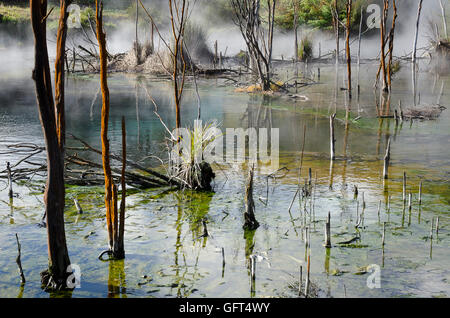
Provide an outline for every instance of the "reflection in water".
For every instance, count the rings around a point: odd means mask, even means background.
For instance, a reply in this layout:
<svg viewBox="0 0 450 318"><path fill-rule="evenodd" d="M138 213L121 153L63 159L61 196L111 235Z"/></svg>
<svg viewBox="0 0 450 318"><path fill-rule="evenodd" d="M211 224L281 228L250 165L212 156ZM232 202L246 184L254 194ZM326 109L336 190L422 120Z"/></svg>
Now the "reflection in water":
<svg viewBox="0 0 450 318"><path fill-rule="evenodd" d="M325 258L324 267L325 271L327 274L328 275L330 273L329 268L330 264L330 260L331 248L325 248Z"/></svg>
<svg viewBox="0 0 450 318"><path fill-rule="evenodd" d="M14 224L14 210L13 199L12 196L9 200L10 212L10 224Z"/></svg>
<svg viewBox="0 0 450 318"><path fill-rule="evenodd" d="M108 290L107 298L127 298L126 289L126 283L124 267L125 265L125 259L120 260L109 260Z"/></svg>
<svg viewBox="0 0 450 318"><path fill-rule="evenodd" d="M177 288L176 293L177 297L188 297L193 289L194 279L197 275L198 269L198 264L201 250L207 247L208 236L205 233L203 225L209 210L212 195L206 193L187 190L179 193L173 193L177 201L177 218L175 224L176 233L176 238L174 256L174 281L172 286ZM195 248L198 242L201 242L201 247L197 249L194 266L188 265L186 259L186 252L183 246L191 245ZM186 235L183 236L183 227L185 219L188 223L191 237L186 243ZM194 272L190 274L189 269L193 267Z"/></svg>
<svg viewBox="0 0 450 318"><path fill-rule="evenodd" d="M342 294L342 282L347 282L348 296L398 296L400 291L421 296L430 296L434 291L418 288L423 282L441 286L442 275L430 273L425 281L421 275L429 264L425 262L415 271L396 264L401 257L413 259L428 258L427 251L414 249L416 243L429 234L429 218L436 213L447 213L449 198L446 180L449 170L449 151L441 146L448 140L449 110L443 112L437 121L417 121L411 130L401 130L401 120L396 128L391 119L375 117L387 114L390 104L402 100L406 109L413 105L409 67L398 73L395 86L400 88L384 98L377 90L374 101L370 80L373 76L371 66L361 66L361 119L352 120L358 113L344 101L345 94L340 89L335 67L323 65L321 84L298 89L300 94L308 95L309 101L294 101L287 97L236 94L231 87L214 86L211 81L198 85L204 106L202 116L205 121L216 119L226 128L269 127L280 128L280 162L290 170L286 177L280 180L267 205L260 205L262 222L269 225L266 236L245 233L245 251L239 224L241 177L218 177L223 186L215 195L172 192L163 199L139 201L147 192L137 191L132 196L136 203L130 207L129 231L137 238L129 238L130 253L140 257L127 258L127 294L136 297L148 296L146 288L131 289L135 277L141 275L142 258L150 259L153 292L162 297L172 293L179 296L248 297L248 266L237 264L232 256L245 254L247 264L256 244L267 247L274 262L274 269L292 273L295 269L287 255L299 253L299 235L305 241L306 210L307 202L298 197L300 218L285 212L299 183L298 166L302 144L302 127L308 126L308 136L305 148L305 168L317 173L321 182L314 193L312 216L320 220L329 211L340 215L335 224L336 234L347 232L348 217L354 217L355 202L350 198L352 188L344 184L356 185L367 194L367 214L364 220L366 228L361 230L362 244L371 247L357 249L334 248L331 266L351 272L355 266L380 257L380 250L371 248L379 245L379 225L375 206L382 199L388 207L381 220L389 220L389 230L398 235L385 247L389 257L385 267L393 279L379 290L360 289L357 285L346 281L358 278L350 274L339 277L329 276L331 297ZM120 121L124 114L130 124L130 160L141 162L151 149L153 154L163 157L167 154L164 144L165 132L153 112L154 108L130 80L120 75L112 74L111 148L120 153ZM0 145L26 140L41 145L42 133L35 107L35 96L28 79L23 82L16 82L14 91L5 88L0 94L1 114L0 136L5 136ZM41 256L40 262L45 262L45 232L33 225L40 220L42 205L32 196L41 197L41 192L21 187L21 196L9 204L6 195L0 191L0 242L19 226L27 227L30 256L24 259L24 268L36 268L31 260ZM67 130L99 148L98 101L98 77L93 75L80 78L70 76L67 93L68 103ZM423 179L429 190L418 212L418 225L412 224L405 236L406 229L400 229L402 213L400 176L403 169L411 174L415 180ZM76 224L71 201L67 211L67 233L75 260L86 248L86 244L94 244L106 234L95 219L82 219ZM15 297L19 294L16 268L7 264L15 257L15 246L2 246L0 261L1 267L0 296ZM160 107L161 115L169 127L173 127L174 109L169 98L171 86L166 83L142 79L143 87L147 87ZM448 76L440 80L423 73L417 87L422 89L421 102L433 103L437 100L445 104L448 99ZM335 112L342 121L336 128L338 150L342 150L344 162L329 162L329 114ZM379 159L390 134L393 154L392 177L383 189L380 174L382 163ZM109 291L112 296L123 296L125 289L124 274L122 286L119 264L111 262ZM197 113L197 100L192 88L187 86L182 114L188 120L193 120ZM447 274L448 257L441 245L435 243L433 265ZM318 253L311 264L318 272L329 271L331 256L326 253ZM89 195L82 195L85 205L96 215L100 215L103 202ZM272 296L280 290L280 282L272 280L272 284L258 284L258 294ZM227 255L227 279L220 279L222 258L215 246L225 247ZM44 293L28 283L24 295L42 297ZM311 246L322 244L321 231L311 231ZM313 272L322 289L329 278L324 274ZM207 219L210 238L202 237L202 222ZM267 270L258 273L259 282L272 278ZM275 226L284 232L294 228L280 241ZM87 286L82 292L95 297L97 292ZM154 166L160 163L146 158L142 165ZM96 261L96 254L89 251L90 266ZM103 287L100 293L105 294L106 282L94 277ZM258 191L266 192L265 183L258 183ZM2 160L18 161L19 157L9 158L0 154ZM96 230L98 237L81 238ZM436 95L430 93L434 78ZM439 240L448 239L444 230ZM343 234L342 241L350 239L349 234ZM224 175L233 175L225 166ZM230 216L222 221L225 209ZM328 180L335 191L328 191ZM96 153L87 159L98 160ZM239 120L245 110L247 118ZM421 222L421 213L428 222ZM424 151L417 156L419 146ZM392 218L389 205L392 198Z"/></svg>
<svg viewBox="0 0 450 318"><path fill-rule="evenodd" d="M252 263L251 256L252 256L255 244L254 238L256 231L257 230L244 230L245 248L245 254L246 264L248 275L250 279L250 297L254 297L255 295L255 282L253 278L252 277ZM253 257L253 262L257 262L256 261ZM256 265L253 266L256 267Z"/></svg>
<svg viewBox="0 0 450 318"><path fill-rule="evenodd" d="M16 298L23 298L24 289L25 285L24 283L21 283L19 290L19 293Z"/></svg>

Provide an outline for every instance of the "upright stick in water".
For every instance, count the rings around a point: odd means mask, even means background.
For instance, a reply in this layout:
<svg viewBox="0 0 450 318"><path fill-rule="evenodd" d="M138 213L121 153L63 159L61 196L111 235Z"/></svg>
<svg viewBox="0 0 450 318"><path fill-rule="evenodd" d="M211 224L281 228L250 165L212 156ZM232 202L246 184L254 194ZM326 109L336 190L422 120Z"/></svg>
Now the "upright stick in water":
<svg viewBox="0 0 450 318"><path fill-rule="evenodd" d="M385 157L384 158L384 162L383 175L384 179L388 179L388 171L390 160L390 145L391 139L389 138L386 149Z"/></svg>
<svg viewBox="0 0 450 318"><path fill-rule="evenodd" d="M419 188L419 206L422 202L422 181L420 181Z"/></svg>
<svg viewBox="0 0 450 318"><path fill-rule="evenodd" d="M246 188L245 199L245 204L246 204L244 216L245 222L243 227L244 229L253 230L259 227L259 224L256 219L254 213L255 208L254 204L253 195L253 182L254 168L252 165L252 167L249 171Z"/></svg>
<svg viewBox="0 0 450 318"><path fill-rule="evenodd" d="M19 241L18 235L17 233L15 234L16 238L18 251L18 255L16 259L16 263L17 263L21 280L21 284L25 284L26 280L23 271L21 261L21 245Z"/></svg>
<svg viewBox="0 0 450 318"><path fill-rule="evenodd" d="M336 113L334 113L334 114L330 116L330 158L331 160L335 160L335 141L334 126L334 122L336 115Z"/></svg>
<svg viewBox="0 0 450 318"><path fill-rule="evenodd" d="M331 248L331 233L330 226L331 228L330 221L330 212L328 212L327 221L326 220L325 231L325 247L327 248Z"/></svg>
<svg viewBox="0 0 450 318"><path fill-rule="evenodd" d="M13 198L13 197L12 180L10 164L11 163L7 162L7 171L8 177L9 189L9 193L8 191L9 198Z"/></svg>

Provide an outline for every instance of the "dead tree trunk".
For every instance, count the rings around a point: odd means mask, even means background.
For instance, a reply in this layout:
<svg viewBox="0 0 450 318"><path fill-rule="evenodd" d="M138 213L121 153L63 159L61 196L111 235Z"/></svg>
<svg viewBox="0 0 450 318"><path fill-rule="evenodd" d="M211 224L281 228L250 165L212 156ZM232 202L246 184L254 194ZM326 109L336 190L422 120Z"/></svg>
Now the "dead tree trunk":
<svg viewBox="0 0 450 318"><path fill-rule="evenodd" d="M174 92L176 111L176 128L181 128L181 122L180 105L184 87L186 70L187 66L184 54L184 33L186 22L187 13L186 0L169 0L169 5L171 21L171 30L173 35L174 45L172 55L173 67L173 71L172 75L174 84ZM182 65L179 66L179 62L181 59Z"/></svg>
<svg viewBox="0 0 450 318"><path fill-rule="evenodd" d="M115 244L116 249L114 250L114 254L115 258L125 258L124 239L125 215L126 190L126 182L125 178L126 166L126 136L125 117L122 117L122 157L124 158L122 164L121 184L122 196L120 206L119 224L117 241Z"/></svg>
<svg viewBox="0 0 450 318"><path fill-rule="evenodd" d="M65 148L65 80L64 62L66 47L67 25L67 21L69 14L67 10L68 6L71 4L72 0L60 0L60 15L57 36L57 48L55 64L55 101L56 119L56 123L58 138L58 143L59 143L62 155L62 159L64 158Z"/></svg>
<svg viewBox="0 0 450 318"><path fill-rule="evenodd" d="M383 90L383 91L387 92L388 90L387 79L387 72L385 60L386 55L385 48L386 41L385 37L386 29L386 24L387 14L389 6L389 0L384 0L384 4L383 13L381 14L380 25L381 48L380 59L380 63L383 76L382 80Z"/></svg>
<svg viewBox="0 0 450 318"><path fill-rule="evenodd" d="M330 157L331 161L335 160L335 140L334 126L334 122L336 115L336 113L335 113L330 116Z"/></svg>
<svg viewBox="0 0 450 318"><path fill-rule="evenodd" d="M253 197L253 181L254 169L252 166L249 170L246 187L245 196L245 205L246 205L245 209L244 218L245 219L243 228L249 230L253 230L259 227L259 224L256 219L254 213L255 207Z"/></svg>
<svg viewBox="0 0 450 318"><path fill-rule="evenodd" d="M258 75L262 90L266 91L271 89L271 67L272 51L274 30L275 18L276 0L267 0L268 19L267 23L268 27L268 31L264 32L260 25L260 0L229 0L233 11L233 21L239 28L248 49L251 59L255 62Z"/></svg>
<svg viewBox="0 0 450 318"><path fill-rule="evenodd" d="M439 0L441 11L441 13L443 21L443 25L445 37L446 41L448 38L447 25L446 21L446 17L445 8L442 2L442 0Z"/></svg>
<svg viewBox="0 0 450 318"><path fill-rule="evenodd" d="M391 142L390 138L389 138L386 149L386 151L384 159L383 177L384 179L388 179L388 172L390 160L390 142Z"/></svg>
<svg viewBox="0 0 450 318"><path fill-rule="evenodd" d="M97 38L99 46L100 58L100 77L102 96L101 127L102 153L102 158L105 181L105 201L106 215L109 243L109 254L113 254L115 250L114 245L114 239L117 235L117 189L113 182L110 165L108 131L110 100L109 91L107 81L107 63L106 40L106 35L103 29L103 4L102 0L96 0L96 24Z"/></svg>
<svg viewBox="0 0 450 318"><path fill-rule="evenodd" d="M393 1L393 11L392 26L389 35L389 50L388 71L388 83L389 91L391 90L392 74L392 69L393 53L394 47L393 49L394 39L394 34L396 25L397 13L396 1L394 0Z"/></svg>
<svg viewBox="0 0 450 318"><path fill-rule="evenodd" d="M340 51L339 45L340 38L339 40L339 22L338 5L338 1L336 0L334 2L334 14L333 12L334 20L335 35L336 41L336 57L335 55L336 61L336 65L340 64L339 63L339 49Z"/></svg>
<svg viewBox="0 0 450 318"><path fill-rule="evenodd" d="M416 24L415 33L415 37L413 46L412 57L412 63L414 64L416 61L416 56L417 44L419 29L420 19L422 7L422 4L423 0L420 0L418 6L418 10Z"/></svg>
<svg viewBox="0 0 450 318"><path fill-rule="evenodd" d="M48 241L49 269L41 273L42 282L45 287L49 289L56 289L67 288L67 284L66 280L68 276L67 270L70 263L66 242L64 223L64 206L65 202L64 195L64 171L63 158L58 140L56 120L54 103L51 84L51 77L48 56L46 33L47 0L30 0L31 17L31 21L35 42L35 66L33 72L33 78L35 82L37 101L41 125L43 129L45 142L47 151L47 180L44 195Z"/></svg>
<svg viewBox="0 0 450 318"><path fill-rule="evenodd" d="M295 62L299 61L298 60L298 9L297 0L293 0L294 12L294 19L293 23L294 33L294 52Z"/></svg>
<svg viewBox="0 0 450 318"><path fill-rule="evenodd" d="M352 4L352 0L348 0L347 5L347 11L346 32L346 49L347 61L348 89L349 99L353 98L352 97L352 93L351 72L351 62L350 41L350 24L351 14Z"/></svg>

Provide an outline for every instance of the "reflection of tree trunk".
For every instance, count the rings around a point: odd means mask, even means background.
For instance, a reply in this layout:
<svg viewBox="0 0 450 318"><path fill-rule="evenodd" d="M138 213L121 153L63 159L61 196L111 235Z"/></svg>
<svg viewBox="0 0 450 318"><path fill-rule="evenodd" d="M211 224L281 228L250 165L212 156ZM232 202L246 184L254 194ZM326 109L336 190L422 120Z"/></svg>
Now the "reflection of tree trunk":
<svg viewBox="0 0 450 318"><path fill-rule="evenodd" d="M122 297L126 298L126 284L125 273L124 268L125 260L117 260L109 262L108 285L108 298L114 298L122 296Z"/></svg>
<svg viewBox="0 0 450 318"><path fill-rule="evenodd" d="M139 100L138 89L138 85L136 82L135 89L135 95L136 111L137 129L137 137L138 149L142 148L141 147L140 140L140 124L139 105Z"/></svg>
<svg viewBox="0 0 450 318"><path fill-rule="evenodd" d="M50 67L49 67L46 32L47 0L30 0L31 16L31 20L35 41L35 67L33 71L33 78L35 82L37 100L41 125L43 129L47 152L47 180L44 198L47 222L49 265L48 271L41 273L43 283L53 288L66 288L67 267L70 265L69 255L67 250L64 226L64 213L65 195L63 155L58 140L54 102L52 93Z"/></svg>

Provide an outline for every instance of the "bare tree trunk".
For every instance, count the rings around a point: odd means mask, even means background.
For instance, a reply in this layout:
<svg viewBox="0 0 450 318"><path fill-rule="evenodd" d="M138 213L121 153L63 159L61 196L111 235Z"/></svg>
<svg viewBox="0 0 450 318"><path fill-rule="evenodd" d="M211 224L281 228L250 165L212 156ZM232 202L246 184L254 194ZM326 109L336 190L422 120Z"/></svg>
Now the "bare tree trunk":
<svg viewBox="0 0 450 318"><path fill-rule="evenodd" d="M294 54L295 60L297 63L298 59L298 15L297 0L293 0L294 10L294 38Z"/></svg>
<svg viewBox="0 0 450 318"><path fill-rule="evenodd" d="M393 1L393 14L392 25L389 36L389 51L388 72L388 83L389 91L391 90L392 72L393 51L394 49L393 45L394 43L394 34L396 25L397 13L396 1L394 0Z"/></svg>
<svg viewBox="0 0 450 318"><path fill-rule="evenodd" d="M335 160L335 139L334 126L334 122L336 115L336 113L334 113L334 114L330 116L330 157L331 161Z"/></svg>
<svg viewBox="0 0 450 318"><path fill-rule="evenodd" d="M412 57L412 63L414 64L416 61L416 57L417 43L419 30L420 18L421 13L422 5L423 0L419 0L418 10L416 24L415 33L415 37L413 46Z"/></svg>
<svg viewBox="0 0 450 318"><path fill-rule="evenodd" d="M358 67L360 65L361 49L361 37L362 29L363 13L363 9L361 6L360 19L359 31L358 38L358 54L357 63ZM359 72L358 73L359 75Z"/></svg>
<svg viewBox="0 0 450 318"><path fill-rule="evenodd" d="M383 177L384 179L388 179L388 172L390 160L390 138L389 138L384 159Z"/></svg>
<svg viewBox="0 0 450 318"><path fill-rule="evenodd" d="M64 62L66 47L67 25L67 21L69 14L67 11L68 6L70 6L72 0L60 0L60 13L59 24L57 34L57 48L55 66L55 100L56 122L58 141L62 155L62 160L64 160L65 146L65 84L64 79L65 75L64 66Z"/></svg>
<svg viewBox="0 0 450 318"><path fill-rule="evenodd" d="M115 251L115 258L125 258L124 239L125 216L126 190L126 182L125 178L126 166L126 134L125 117L122 117L122 159L123 157L122 167L121 184L122 196L120 206L119 227L118 231L117 244L116 243L117 248Z"/></svg>
<svg viewBox="0 0 450 318"><path fill-rule="evenodd" d="M267 0L268 18L268 25L267 40L265 37L265 33L260 26L260 19L259 14L260 4L260 0L230 0L234 15L233 18L234 23L238 26L247 46L251 60L254 62L252 66L253 71L257 70L260 82L263 90L270 90L271 64L274 29L275 20L276 0Z"/></svg>
<svg viewBox="0 0 450 318"><path fill-rule="evenodd" d="M138 8L139 8L138 4L138 0L136 0L136 9L135 28L135 52L137 64L138 66L140 63L140 47L138 35L138 18L139 20L138 12Z"/></svg>
<svg viewBox="0 0 450 318"><path fill-rule="evenodd" d="M47 152L47 180L44 195L47 223L49 266L48 270L41 273L42 282L47 288L54 289L67 288L67 284L66 280L68 276L67 270L70 263L66 242L64 223L64 205L65 203L63 155L58 140L55 110L51 84L51 79L48 55L46 32L47 0L30 0L31 20L35 41L35 66L33 72L33 78L35 82L37 101L41 125L43 129Z"/></svg>
<svg viewBox="0 0 450 318"><path fill-rule="evenodd" d="M171 20L171 25L174 42L174 47L172 56L173 66L173 73L172 75L174 83L174 92L176 111L176 128L181 128L180 104L184 86L186 69L186 63L184 59L183 39L187 13L186 4L186 0L169 0L169 5ZM179 58L182 62L181 70L179 66ZM180 75L180 70L181 72L181 80L179 79ZM181 7L179 2L177 1L181 1Z"/></svg>
<svg viewBox="0 0 450 318"><path fill-rule="evenodd" d="M339 44L339 40L340 42L339 35L339 22L338 5L338 1L336 0L334 2L334 19L335 29L336 47L336 57L335 55L336 61L336 65L340 64L339 63L339 49L340 51Z"/></svg>
<svg viewBox="0 0 450 318"><path fill-rule="evenodd" d="M351 71L351 62L350 41L350 24L351 14L352 4L352 0L348 0L347 5L347 14L346 35L346 47L347 61L348 87L349 99L353 98L352 97L352 87L351 78L352 80Z"/></svg>
<svg viewBox="0 0 450 318"><path fill-rule="evenodd" d="M102 95L101 127L102 153L102 159L105 178L105 200L106 216L110 251L112 251L114 243L113 239L114 235L114 213L115 197L113 189L113 181L111 171L109 153L108 126L109 118L110 99L107 81L107 64L106 41L106 36L103 30L103 4L102 0L96 0L96 19L97 37L99 45L100 59L100 79Z"/></svg>
<svg viewBox="0 0 450 318"><path fill-rule="evenodd" d="M253 230L259 227L259 224L256 219L254 213L255 207L253 197L253 183L254 167L252 166L249 170L246 187L245 197L246 209L244 215L245 222L243 227L244 229Z"/></svg>
<svg viewBox="0 0 450 318"><path fill-rule="evenodd" d="M443 21L443 25L445 37L446 41L448 38L447 28L446 17L445 8L442 2L442 0L439 0L440 4L441 12Z"/></svg>
<svg viewBox="0 0 450 318"><path fill-rule="evenodd" d="M383 91L387 92L388 90L387 79L387 73L385 59L385 54L386 54L385 50L386 38L385 40L386 25L386 21L389 4L389 0L384 0L384 7L383 12L381 15L380 30L381 42L381 46L380 63L383 76L382 81L383 87Z"/></svg>

